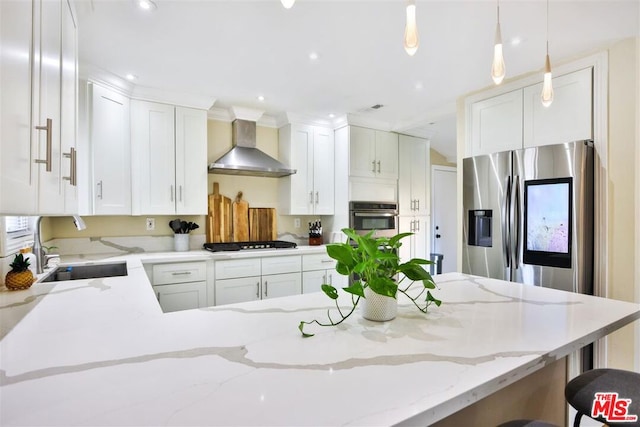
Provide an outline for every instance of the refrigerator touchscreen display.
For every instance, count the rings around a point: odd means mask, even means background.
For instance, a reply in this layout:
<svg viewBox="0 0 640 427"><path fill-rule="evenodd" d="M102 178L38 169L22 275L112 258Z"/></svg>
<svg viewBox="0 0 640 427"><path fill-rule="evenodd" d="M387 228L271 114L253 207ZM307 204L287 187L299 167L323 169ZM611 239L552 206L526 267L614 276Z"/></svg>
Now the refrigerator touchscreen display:
<svg viewBox="0 0 640 427"><path fill-rule="evenodd" d="M524 194L524 208L525 212L524 221L525 234L524 255L524 263L529 264L567 268L571 268L571 251L572 231L571 221L572 215L572 178L549 179L525 181Z"/></svg>

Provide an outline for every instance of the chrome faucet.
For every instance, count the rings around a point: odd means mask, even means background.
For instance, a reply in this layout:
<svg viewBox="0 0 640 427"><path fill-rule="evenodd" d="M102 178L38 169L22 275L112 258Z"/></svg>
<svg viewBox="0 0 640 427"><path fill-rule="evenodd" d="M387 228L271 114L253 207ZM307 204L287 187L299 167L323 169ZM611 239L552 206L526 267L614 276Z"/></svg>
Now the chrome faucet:
<svg viewBox="0 0 640 427"><path fill-rule="evenodd" d="M34 234L34 242L32 250L35 255L36 261L36 274L40 274L44 272L44 268L49 258L54 257L45 255L44 249L41 242L41 224L42 216L38 216L36 220ZM86 229L86 225L81 217L77 215L72 215L74 223L76 227L79 231Z"/></svg>

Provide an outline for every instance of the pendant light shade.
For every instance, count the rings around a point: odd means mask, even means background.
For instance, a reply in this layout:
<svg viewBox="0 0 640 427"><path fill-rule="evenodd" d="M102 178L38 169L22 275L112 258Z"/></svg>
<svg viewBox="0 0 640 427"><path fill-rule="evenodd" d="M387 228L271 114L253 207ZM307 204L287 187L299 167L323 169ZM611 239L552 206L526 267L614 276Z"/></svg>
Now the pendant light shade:
<svg viewBox="0 0 640 427"><path fill-rule="evenodd" d="M494 54L491 71L491 76L495 84L498 85L502 82L504 78L506 73L504 60L503 53L503 48L499 16L499 4L498 2L497 11L497 21L495 35L494 50Z"/></svg>
<svg viewBox="0 0 640 427"><path fill-rule="evenodd" d="M549 10L549 0L547 0L546 11L546 51L545 68L543 80L543 86L541 94L541 102L544 107L548 107L553 103L554 94L552 84L552 76L550 60L549 55L549 38L548 34Z"/></svg>
<svg viewBox="0 0 640 427"><path fill-rule="evenodd" d="M295 0L281 0L281 2L284 8L288 9L292 8L295 2Z"/></svg>
<svg viewBox="0 0 640 427"><path fill-rule="evenodd" d="M415 54L417 50L419 45L419 41L417 29L416 18L416 9L415 0L408 0L406 8L406 24L404 38L404 47L407 53L411 56Z"/></svg>
<svg viewBox="0 0 640 427"><path fill-rule="evenodd" d="M541 102L544 107L548 107L552 104L554 95L552 84L552 77L550 61L548 53L547 53L545 63L545 69L543 81L543 86L541 96ZM546 51L548 52L548 47Z"/></svg>

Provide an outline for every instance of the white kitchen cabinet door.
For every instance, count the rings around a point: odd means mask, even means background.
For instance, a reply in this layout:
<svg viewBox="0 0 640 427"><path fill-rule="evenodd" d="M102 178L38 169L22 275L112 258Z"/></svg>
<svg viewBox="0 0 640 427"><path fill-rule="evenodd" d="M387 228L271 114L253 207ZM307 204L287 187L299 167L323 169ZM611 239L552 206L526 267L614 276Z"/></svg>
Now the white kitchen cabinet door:
<svg viewBox="0 0 640 427"><path fill-rule="evenodd" d="M157 286L153 286L157 298L163 312L170 312L206 307L206 282L195 282L175 284L170 284Z"/></svg>
<svg viewBox="0 0 640 427"><path fill-rule="evenodd" d="M280 297L294 295L298 295L302 293L302 279L300 271L294 273L290 273L262 276L262 297L263 299Z"/></svg>
<svg viewBox="0 0 640 427"><path fill-rule="evenodd" d="M207 112L202 110L180 107L175 107L175 150L176 184L176 201L175 210L176 214L207 215L207 185L208 181L207 158Z"/></svg>
<svg viewBox="0 0 640 427"><path fill-rule="evenodd" d="M313 214L320 215L334 215L334 183L335 179L334 168L335 159L334 158L335 149L334 140L334 132L330 129L316 127L314 130L313 147L313 173L314 207Z"/></svg>
<svg viewBox="0 0 640 427"><path fill-rule="evenodd" d="M131 105L132 180L132 208L133 214L175 214L176 183L175 174L175 106L136 100L132 100Z"/></svg>
<svg viewBox="0 0 640 427"><path fill-rule="evenodd" d="M542 83L524 88L524 147L533 147L589 139L593 139L592 124L592 67L575 72L553 78L554 99L552 104L548 107L544 107L540 100L540 94L542 90Z"/></svg>
<svg viewBox="0 0 640 427"><path fill-rule="evenodd" d="M254 276L252 277L245 277L217 280L215 282L215 301L217 306L222 305L257 300L261 299L261 276Z"/></svg>
<svg viewBox="0 0 640 427"><path fill-rule="evenodd" d="M409 232L414 234L401 240L403 241L399 251L400 257L403 262L406 262L413 258L430 259L429 232L429 216L399 216L399 233Z"/></svg>
<svg viewBox="0 0 640 427"><path fill-rule="evenodd" d="M32 3L28 1L0 1L0 94L0 147L0 214L37 214L37 186L33 174L38 166L33 163L32 152L32 137L30 124L31 116L31 81L34 75L28 55L31 50L32 38ZM21 51L26 56L14 54Z"/></svg>
<svg viewBox="0 0 640 427"><path fill-rule="evenodd" d="M375 147L376 169L376 177L384 179L398 179L398 134L390 132L380 131L376 130L375 133Z"/></svg>
<svg viewBox="0 0 640 427"><path fill-rule="evenodd" d="M352 176L370 178L376 177L377 166L376 161L376 134L375 130L354 126L349 127L349 162L350 166L349 175Z"/></svg>
<svg viewBox="0 0 640 427"><path fill-rule="evenodd" d="M430 155L428 141L418 138L404 135L400 135L399 152L399 179L398 183L399 193L399 209L400 215L424 215L428 213L429 205L428 193L429 183Z"/></svg>
<svg viewBox="0 0 640 427"><path fill-rule="evenodd" d="M314 271L304 271L302 274L302 293L305 294L314 292L318 292L322 291L321 286L329 283L326 270L316 270Z"/></svg>
<svg viewBox="0 0 640 427"><path fill-rule="evenodd" d="M131 157L130 128L129 123L130 117L129 98L98 85L90 83L88 88L91 107L89 114L90 119L90 144L93 172L91 197L93 206L93 215L131 215Z"/></svg>
<svg viewBox="0 0 640 427"><path fill-rule="evenodd" d="M281 178L279 182L280 204L281 212L288 215L332 215L334 211L334 139L332 130L314 126L293 124L281 128L279 132L279 159L292 168L297 170L296 174Z"/></svg>
<svg viewBox="0 0 640 427"><path fill-rule="evenodd" d="M473 103L470 108L471 121L470 138L470 150L466 157L522 148L523 116L523 93L520 89Z"/></svg>
<svg viewBox="0 0 640 427"><path fill-rule="evenodd" d="M60 141L61 131L60 113L61 73L60 59L61 51L61 21L62 5L60 1L35 1L34 6L36 21L40 25L38 34L38 25L33 26L36 34L34 46L34 60L35 72L39 79L34 79L33 125L42 129L34 129L36 141L38 184L38 214L64 214L64 197L62 191L61 159L62 157ZM51 124L49 130L44 129L49 120Z"/></svg>

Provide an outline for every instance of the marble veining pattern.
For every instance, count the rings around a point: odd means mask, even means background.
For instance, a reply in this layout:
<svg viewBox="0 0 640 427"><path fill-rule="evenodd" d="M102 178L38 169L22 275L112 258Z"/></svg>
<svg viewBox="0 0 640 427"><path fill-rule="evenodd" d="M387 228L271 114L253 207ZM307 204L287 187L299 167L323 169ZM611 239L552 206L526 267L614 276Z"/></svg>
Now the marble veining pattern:
<svg viewBox="0 0 640 427"><path fill-rule="evenodd" d="M310 294L165 314L161 312L141 263L151 260L213 256L196 252L185 254L134 254L120 256L127 261L129 276L35 285L25 292L0 292L0 316L15 323L0 340L0 425L390 425L409 421L427 425L541 368L617 328L640 317L639 305L458 274L437 275L438 295L444 303L423 316L406 300L400 300L398 316L393 322L377 323L355 316L337 328L314 328L315 338L301 339L297 322L324 315L333 304L321 293Z"/></svg>

